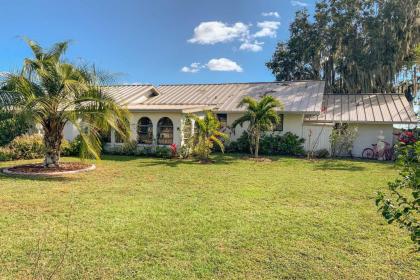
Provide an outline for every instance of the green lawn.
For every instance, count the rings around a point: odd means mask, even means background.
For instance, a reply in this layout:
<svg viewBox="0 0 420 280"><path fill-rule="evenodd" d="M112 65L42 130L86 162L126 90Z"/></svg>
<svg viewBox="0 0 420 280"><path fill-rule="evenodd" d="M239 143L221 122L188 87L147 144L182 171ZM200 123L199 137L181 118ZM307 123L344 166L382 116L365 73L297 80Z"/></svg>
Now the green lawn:
<svg viewBox="0 0 420 280"><path fill-rule="evenodd" d="M375 210L374 199L377 189L386 189L386 182L396 176L397 172L391 164L342 160L338 161L324 160L316 162L290 158L276 158L270 163L259 163L230 156L218 157L216 164L206 165L182 161L121 157L108 157L97 163L97 171L53 179L34 179L0 176L0 279L39 278L48 276L58 267L54 275L56 279L198 279L270 279L277 278L300 279L415 279L419 275L420 259L412 251L413 247L406 233L393 225L387 225ZM6 166L10 163L0 163L0 167Z"/></svg>

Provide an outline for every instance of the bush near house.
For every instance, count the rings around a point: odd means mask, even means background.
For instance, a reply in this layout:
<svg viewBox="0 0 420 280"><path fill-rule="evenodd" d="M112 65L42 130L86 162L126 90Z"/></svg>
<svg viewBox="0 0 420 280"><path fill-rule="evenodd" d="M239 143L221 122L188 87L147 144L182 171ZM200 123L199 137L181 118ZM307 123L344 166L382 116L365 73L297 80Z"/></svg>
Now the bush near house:
<svg viewBox="0 0 420 280"><path fill-rule="evenodd" d="M107 149L105 153L111 155L135 156L143 156L163 158L169 158L173 157L173 152L172 148L165 146L152 146L138 147L137 142L135 141L130 141L123 144L122 146L109 149Z"/></svg>
<svg viewBox="0 0 420 280"><path fill-rule="evenodd" d="M315 153L314 154L316 158L328 158L330 155L329 151L326 149L322 149L315 151Z"/></svg>
<svg viewBox="0 0 420 280"><path fill-rule="evenodd" d="M331 157L346 156L352 156L351 151L353 147L353 144L358 135L358 127L351 127L347 124L336 124L330 136L331 152Z"/></svg>
<svg viewBox="0 0 420 280"><path fill-rule="evenodd" d="M79 135L70 142L69 142L65 140L62 143L62 148L61 155L66 156L79 156L82 148L82 140L80 135Z"/></svg>
<svg viewBox="0 0 420 280"><path fill-rule="evenodd" d="M296 156L305 154L303 145L305 140L294 134L290 132L286 132L285 134L281 135L266 134L261 138L260 145L260 150L261 154L268 155L287 155ZM244 132L236 141L232 141L229 145L227 150L230 152L239 152L241 153L250 152L250 145L248 133Z"/></svg>
<svg viewBox="0 0 420 280"><path fill-rule="evenodd" d="M0 147L0 161L8 161L13 160L13 152L10 148L6 147Z"/></svg>
<svg viewBox="0 0 420 280"><path fill-rule="evenodd" d="M44 156L45 147L43 141L43 135L22 135L15 138L6 146L0 148L0 161L18 160L29 159L38 159ZM78 155L79 151L77 147L78 143L76 140L71 142L63 139L61 144L62 148L61 155L64 156Z"/></svg>
<svg viewBox="0 0 420 280"><path fill-rule="evenodd" d="M31 124L25 121L24 119L17 116L13 116L12 114L0 110L0 146L5 146L9 144L13 139L28 132Z"/></svg>

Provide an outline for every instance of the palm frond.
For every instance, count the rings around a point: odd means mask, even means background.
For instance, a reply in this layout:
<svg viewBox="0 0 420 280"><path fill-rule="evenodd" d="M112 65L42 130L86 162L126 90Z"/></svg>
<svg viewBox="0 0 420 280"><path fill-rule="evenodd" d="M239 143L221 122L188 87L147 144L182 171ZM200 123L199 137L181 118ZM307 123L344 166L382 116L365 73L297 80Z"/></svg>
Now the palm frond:
<svg viewBox="0 0 420 280"><path fill-rule="evenodd" d="M83 143L82 156L93 155L96 159L101 154L100 133L112 129L127 139L130 135L129 116L128 111L117 104L114 100L103 93L100 86L102 78L97 76L98 71L94 67L82 66L77 66L64 61L62 57L68 46L68 42L59 42L46 51L37 43L25 37L25 40L34 54L34 58L25 59L23 69L17 74L6 75L0 82L0 106L6 105L16 113L20 113L29 116L35 121L42 125L44 132L50 134L47 138L56 139L56 143L60 143L64 126L69 122L73 124L79 132Z"/></svg>

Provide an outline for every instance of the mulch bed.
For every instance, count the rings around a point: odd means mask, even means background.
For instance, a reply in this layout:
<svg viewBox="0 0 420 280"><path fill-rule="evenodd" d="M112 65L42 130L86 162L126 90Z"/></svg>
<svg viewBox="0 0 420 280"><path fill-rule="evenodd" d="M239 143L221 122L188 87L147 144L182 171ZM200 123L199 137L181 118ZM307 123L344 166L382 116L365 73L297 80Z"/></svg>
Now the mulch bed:
<svg viewBox="0 0 420 280"><path fill-rule="evenodd" d="M22 173L30 175L31 174L49 174L53 173L55 174L73 172L82 171L91 167L92 167L92 164L83 163L79 162L64 162L60 163L59 167L53 167L47 168L40 164L30 164L15 166L6 169L13 173Z"/></svg>

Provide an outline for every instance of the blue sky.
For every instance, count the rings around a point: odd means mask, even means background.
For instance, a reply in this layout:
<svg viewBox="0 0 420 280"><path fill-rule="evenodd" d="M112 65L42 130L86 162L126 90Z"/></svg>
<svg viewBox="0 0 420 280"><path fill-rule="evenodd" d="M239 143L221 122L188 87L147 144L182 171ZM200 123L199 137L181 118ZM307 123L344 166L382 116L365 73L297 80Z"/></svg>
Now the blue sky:
<svg viewBox="0 0 420 280"><path fill-rule="evenodd" d="M0 0L0 72L20 69L24 58L30 56L30 52L20 37L26 36L37 41L44 46L49 46L56 41L73 40L66 56L70 60L76 62L81 60L95 64L98 68L115 74L117 83L148 83L157 84L178 83L207 83L230 82L272 81L274 78L264 65L270 58L278 41L287 40L289 23L293 20L295 11L305 7L312 13L315 0L214 0L210 1L190 0L150 0L146 1L122 0L81 0L75 1L53 0Z"/></svg>

